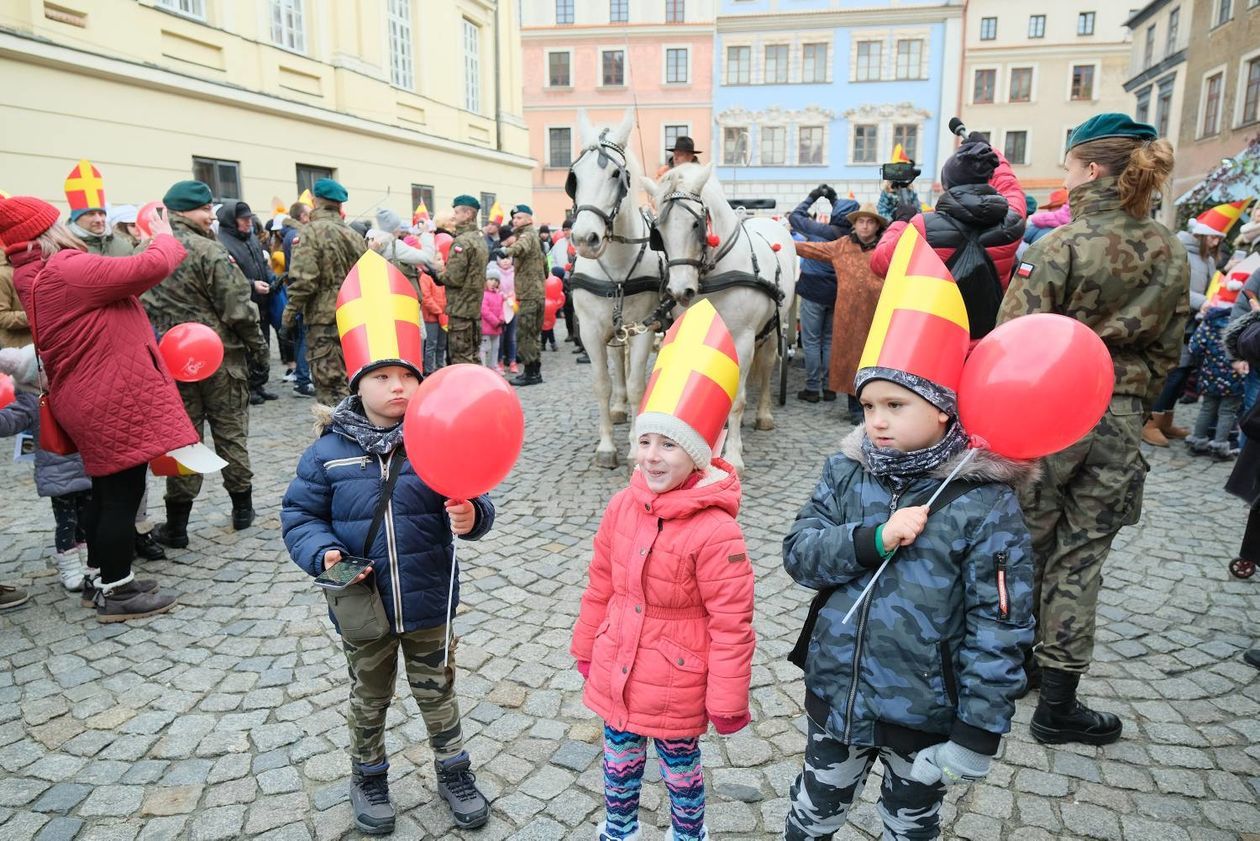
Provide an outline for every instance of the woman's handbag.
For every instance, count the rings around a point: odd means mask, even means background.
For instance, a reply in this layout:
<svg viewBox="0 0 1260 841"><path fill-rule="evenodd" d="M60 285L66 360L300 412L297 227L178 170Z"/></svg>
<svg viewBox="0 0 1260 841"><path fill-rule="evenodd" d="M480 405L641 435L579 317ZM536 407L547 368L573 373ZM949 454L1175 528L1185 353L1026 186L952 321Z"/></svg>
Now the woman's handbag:
<svg viewBox="0 0 1260 841"><path fill-rule="evenodd" d="M58 455L70 455L79 451L77 446L53 414L48 393L43 388L43 383L46 379L39 351L39 344L36 323L36 289L42 270L31 287L31 310L29 324L39 366L41 391L39 402L39 447L44 451Z"/></svg>

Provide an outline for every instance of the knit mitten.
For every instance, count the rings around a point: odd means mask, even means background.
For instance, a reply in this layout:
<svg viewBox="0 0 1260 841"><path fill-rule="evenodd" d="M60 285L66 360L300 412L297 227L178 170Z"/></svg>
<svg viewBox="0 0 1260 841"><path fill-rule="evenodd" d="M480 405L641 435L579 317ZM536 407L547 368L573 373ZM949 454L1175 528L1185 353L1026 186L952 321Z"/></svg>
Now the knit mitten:
<svg viewBox="0 0 1260 841"><path fill-rule="evenodd" d="M991 757L966 748L953 741L949 741L923 749L916 754L911 773L911 778L926 785L931 785L939 781L946 786L977 782L987 775L991 762Z"/></svg>
<svg viewBox="0 0 1260 841"><path fill-rule="evenodd" d="M742 729L750 723L751 718L750 713L746 712L738 716L709 716L718 734L723 735L730 735L735 733Z"/></svg>
<svg viewBox="0 0 1260 841"><path fill-rule="evenodd" d="M584 679L588 679L591 663L589 660L578 660L576 666L576 668Z"/></svg>

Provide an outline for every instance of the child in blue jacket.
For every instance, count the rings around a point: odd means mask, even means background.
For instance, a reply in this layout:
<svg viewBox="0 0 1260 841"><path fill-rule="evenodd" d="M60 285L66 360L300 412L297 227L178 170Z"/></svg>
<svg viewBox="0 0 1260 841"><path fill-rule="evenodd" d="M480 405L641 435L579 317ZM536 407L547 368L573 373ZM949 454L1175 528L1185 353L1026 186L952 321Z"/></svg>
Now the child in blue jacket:
<svg viewBox="0 0 1260 841"><path fill-rule="evenodd" d="M422 376L414 363L395 359L366 364L351 380L351 394L334 409L321 408L317 441L304 452L284 499L281 517L284 540L295 564L315 577L347 555L367 557L374 563L366 577L330 598L352 678L348 719L352 764L351 803L358 829L368 834L388 834L394 830L395 810L389 798L384 733L387 713L394 691L399 649L434 752L439 794L445 799L459 828L475 828L487 822L490 806L475 784L468 753L464 750L459 708L453 688L454 660L446 664L448 592L451 576L455 575L453 598L458 603L458 577L454 565L453 536L474 541L490 531L495 511L487 495L468 501L451 501L426 486L413 469L403 449L402 418ZM383 489L389 486L391 472L397 477L377 527L373 526ZM353 625L340 610L348 600L357 608Z"/></svg>

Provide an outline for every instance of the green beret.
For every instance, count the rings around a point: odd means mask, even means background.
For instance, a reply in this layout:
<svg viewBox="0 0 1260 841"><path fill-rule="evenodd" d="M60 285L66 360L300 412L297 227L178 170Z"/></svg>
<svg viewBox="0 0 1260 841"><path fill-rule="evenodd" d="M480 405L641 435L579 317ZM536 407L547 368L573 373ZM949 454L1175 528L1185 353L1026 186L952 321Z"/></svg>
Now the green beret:
<svg viewBox="0 0 1260 841"><path fill-rule="evenodd" d="M1138 122L1124 114L1111 112L1095 115L1080 125L1071 133L1067 145L1068 151L1083 143L1101 139L1123 137L1145 140L1155 140L1158 136L1156 129L1150 124Z"/></svg>
<svg viewBox="0 0 1260 841"><path fill-rule="evenodd" d="M167 209L178 212L196 209L212 203L213 197L209 186L203 182L194 180L185 180L176 183L170 187L163 198L163 203Z"/></svg>
<svg viewBox="0 0 1260 841"><path fill-rule="evenodd" d="M520 213L532 216L534 211L526 204L517 204L511 211L512 215Z"/></svg>
<svg viewBox="0 0 1260 841"><path fill-rule="evenodd" d="M339 203L345 202L348 198L348 194L345 188L338 182L332 179L322 178L315 182L312 188L312 195L316 197Z"/></svg>
<svg viewBox="0 0 1260 841"><path fill-rule="evenodd" d="M452 207L459 207L463 206L470 207L477 211L481 210L480 202L472 195L462 194L455 197L452 203Z"/></svg>

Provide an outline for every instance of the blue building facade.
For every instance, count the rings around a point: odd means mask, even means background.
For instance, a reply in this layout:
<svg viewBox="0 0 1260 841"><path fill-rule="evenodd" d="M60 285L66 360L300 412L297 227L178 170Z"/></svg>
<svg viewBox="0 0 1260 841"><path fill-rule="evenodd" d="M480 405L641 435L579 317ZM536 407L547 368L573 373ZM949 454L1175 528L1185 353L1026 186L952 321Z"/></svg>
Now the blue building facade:
<svg viewBox="0 0 1260 841"><path fill-rule="evenodd" d="M962 0L896 0L876 9L870 0L720 0L715 33L713 161L730 197L776 199L779 212L789 209L819 183L828 182L842 195L852 192L859 201L876 201L881 187L879 168L899 142L924 173L914 184L922 197L928 198L942 161L954 144L945 125L958 106L963 43Z"/></svg>

